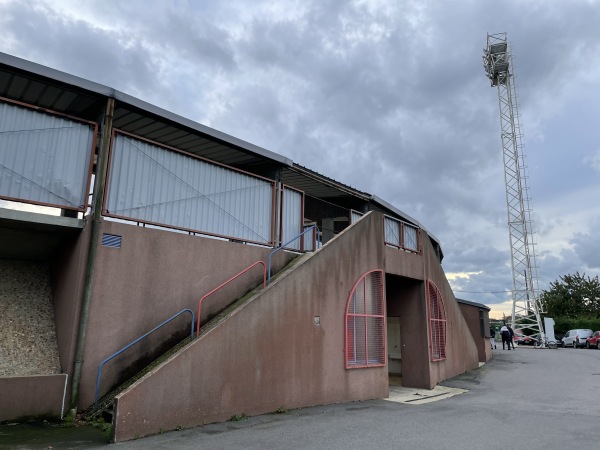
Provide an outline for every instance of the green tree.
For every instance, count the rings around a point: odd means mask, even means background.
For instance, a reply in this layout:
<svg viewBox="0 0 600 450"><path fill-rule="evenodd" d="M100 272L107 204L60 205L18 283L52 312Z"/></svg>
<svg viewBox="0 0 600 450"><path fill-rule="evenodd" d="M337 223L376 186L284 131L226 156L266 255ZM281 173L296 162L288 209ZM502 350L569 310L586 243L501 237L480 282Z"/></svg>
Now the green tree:
<svg viewBox="0 0 600 450"><path fill-rule="evenodd" d="M560 277L560 280L550 283L550 289L543 291L540 297L541 302L548 316L552 317L573 319L586 318L600 318L600 282L598 276L592 278L577 273L573 275L569 274Z"/></svg>

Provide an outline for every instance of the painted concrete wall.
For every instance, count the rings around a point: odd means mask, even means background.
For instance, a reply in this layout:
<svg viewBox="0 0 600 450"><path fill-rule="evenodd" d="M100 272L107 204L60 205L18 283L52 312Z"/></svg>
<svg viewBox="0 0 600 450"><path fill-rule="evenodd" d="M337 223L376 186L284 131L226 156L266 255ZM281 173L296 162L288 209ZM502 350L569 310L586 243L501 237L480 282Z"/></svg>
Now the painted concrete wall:
<svg viewBox="0 0 600 450"><path fill-rule="evenodd" d="M440 291L446 312L447 327L446 360L430 363L430 389L441 381L479 367L479 359L477 346L473 339L467 323L454 296L435 251L428 237L423 232L423 241L424 245L423 254L426 278L432 280Z"/></svg>
<svg viewBox="0 0 600 450"><path fill-rule="evenodd" d="M349 294L355 282L367 271L382 268L384 247L381 229L381 215L372 213L337 236L312 256L300 263L295 269L273 283L258 296L233 313L227 320L193 343L118 397L114 422L115 440L120 441L182 426L189 427L228 419L238 413L251 415L310 405L386 397L388 393L387 367L346 370L344 355L344 314Z"/></svg>
<svg viewBox="0 0 600 450"><path fill-rule="evenodd" d="M71 381L77 336L79 325L79 316L84 283L86 263L89 245L90 233L89 222L79 235L65 240L62 252L54 256L51 262L51 284L58 345L62 371L68 374ZM70 395L71 390L70 385L67 391L67 402Z"/></svg>
<svg viewBox="0 0 600 450"><path fill-rule="evenodd" d="M490 345L489 339L481 335L481 328L479 314L480 308L475 306L462 303L458 303L478 350L479 362L487 362L491 356ZM484 317L483 330L485 335L487 330L489 330L489 322L488 317L489 311L482 309Z"/></svg>
<svg viewBox="0 0 600 450"><path fill-rule="evenodd" d="M267 261L268 254L273 249L220 240L108 221L103 221L101 232L122 236L122 247L118 249L100 246L98 250L80 391L79 409L84 409L93 404L98 365L107 357L183 309L189 308L196 312L198 300L205 294L258 260ZM129 378L157 356L191 333L189 315L184 315L129 349L125 353L106 364L102 372L101 395L118 382ZM262 266L257 266L234 283L203 302L202 311L202 322L215 315L236 298L263 282ZM273 259L274 271L278 270L293 257L280 251Z"/></svg>
<svg viewBox="0 0 600 450"><path fill-rule="evenodd" d="M390 263L395 273L403 271L413 277L422 275L423 279L387 274L386 279L387 315L401 317L402 361L402 381L405 386L433 388L438 382L478 367L478 350L429 240L425 237L423 255L417 255L396 250L392 255L383 243L382 214L371 213L326 244L323 248L230 315L227 319L117 397L113 432L116 442L180 427L189 427L228 419L237 414L251 415L311 405L386 397L388 392L387 367L346 370L344 363L344 314L349 291L362 274ZM441 291L446 309L448 339L446 361L431 362L424 279L431 279Z"/></svg>
<svg viewBox="0 0 600 450"><path fill-rule="evenodd" d="M61 418L63 412L65 388L67 375L63 374L55 375L27 376L18 377L0 378L0 421L12 420L16 421L42 417L46 418L51 417Z"/></svg>
<svg viewBox="0 0 600 450"><path fill-rule="evenodd" d="M385 255L385 270L391 283L387 287L388 303L388 315L400 317L401 324L402 354L402 382L405 386L431 389L444 380L478 367L478 349L451 289L437 255L426 233L422 231L423 250L421 255L407 252L386 246ZM427 307L426 279L433 281L441 292L446 311L447 327L447 360L431 362L429 327ZM396 277L389 275L401 275Z"/></svg>
<svg viewBox="0 0 600 450"><path fill-rule="evenodd" d="M425 266L423 256L419 254L405 251L390 246L386 246L384 255L385 257L385 272L389 274L402 276L408 278L423 280L425 275Z"/></svg>

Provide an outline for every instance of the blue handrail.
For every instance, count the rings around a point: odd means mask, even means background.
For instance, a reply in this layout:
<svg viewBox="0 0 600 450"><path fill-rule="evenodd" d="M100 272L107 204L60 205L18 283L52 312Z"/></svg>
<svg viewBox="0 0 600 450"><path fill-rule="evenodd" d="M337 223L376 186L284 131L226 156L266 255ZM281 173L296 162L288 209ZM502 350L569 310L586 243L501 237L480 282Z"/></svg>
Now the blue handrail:
<svg viewBox="0 0 600 450"><path fill-rule="evenodd" d="M315 229L318 229L316 225L313 225L304 230L303 232L296 236L292 239L271 252L268 257L268 271L267 284L270 284L271 274L271 258L273 254L284 248L289 244L302 236L309 231L311 231Z"/></svg>
<svg viewBox="0 0 600 450"><path fill-rule="evenodd" d="M149 335L169 322L173 320L183 313L188 312L190 313L192 318L191 323L191 337L193 340L193 333L195 320L194 316L194 312L190 309L184 309L179 312L173 316L163 322L154 328L150 331L141 336L107 358L99 365L98 369L96 387L95 394L95 398L94 409L96 409L99 397L100 381L101 373L103 365L129 348Z"/></svg>

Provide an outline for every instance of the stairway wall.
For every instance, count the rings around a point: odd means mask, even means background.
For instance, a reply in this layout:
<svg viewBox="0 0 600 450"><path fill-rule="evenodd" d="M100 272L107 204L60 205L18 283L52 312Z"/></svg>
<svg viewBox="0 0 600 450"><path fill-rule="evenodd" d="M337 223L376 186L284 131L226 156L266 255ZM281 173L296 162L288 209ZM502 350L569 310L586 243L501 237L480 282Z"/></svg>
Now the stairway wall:
<svg viewBox="0 0 600 450"><path fill-rule="evenodd" d="M103 221L101 233L122 236L121 249L99 246L97 255L78 408L82 410L93 404L98 366L104 359L147 332L182 309L189 308L196 312L199 299L223 282L259 260L266 261L271 248L262 247L157 229L110 221ZM126 380L190 333L190 316L186 314L179 317L106 364L102 370L101 396L116 385ZM229 305L235 299L263 282L262 266L257 266L205 301L202 306L202 319L203 323ZM284 266L294 256L280 251L273 259L274 273Z"/></svg>
<svg viewBox="0 0 600 450"><path fill-rule="evenodd" d="M7 421L19 422L39 418L63 418L66 405L66 392L67 374L58 374L57 375L17 376L5 378L0 378L0 422Z"/></svg>
<svg viewBox="0 0 600 450"><path fill-rule="evenodd" d="M344 360L344 315L349 294L355 282L367 271L382 268L384 249L380 214L371 213L336 237L312 256L295 266L294 270L272 283L267 289L235 311L223 322L125 391L117 397L113 432L117 442L166 430L226 420L235 415L252 415L312 405L387 397L388 391L387 367L346 370Z"/></svg>

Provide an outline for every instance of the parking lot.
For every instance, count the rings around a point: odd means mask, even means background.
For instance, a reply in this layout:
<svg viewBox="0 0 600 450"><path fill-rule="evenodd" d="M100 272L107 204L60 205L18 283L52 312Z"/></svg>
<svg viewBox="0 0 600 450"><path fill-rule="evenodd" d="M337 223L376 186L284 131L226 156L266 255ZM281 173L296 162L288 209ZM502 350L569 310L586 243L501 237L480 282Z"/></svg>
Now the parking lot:
<svg viewBox="0 0 600 450"><path fill-rule="evenodd" d="M234 448L255 449L275 448L298 449L358 449L362 448L407 449L533 449L598 448L600 441L600 350L559 348L555 350L521 347L513 351L494 350L492 360L479 369L446 381L442 385L468 390L463 394L424 404L409 404L377 400L315 407L249 418L238 422L229 422L167 433L124 443L101 446L94 444L60 442L11 448L57 448L170 449L230 449Z"/></svg>

